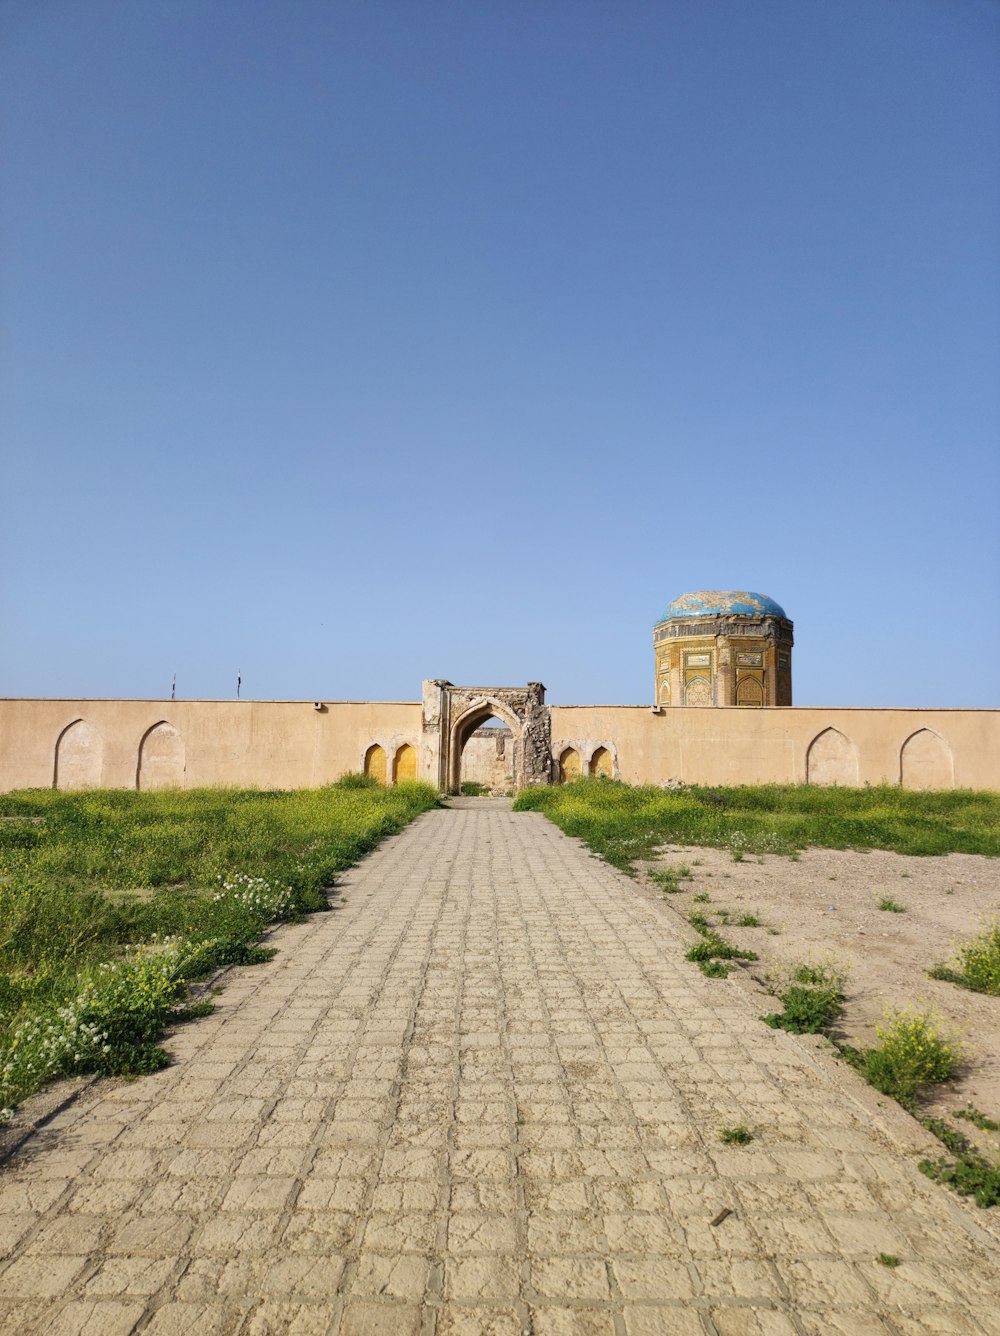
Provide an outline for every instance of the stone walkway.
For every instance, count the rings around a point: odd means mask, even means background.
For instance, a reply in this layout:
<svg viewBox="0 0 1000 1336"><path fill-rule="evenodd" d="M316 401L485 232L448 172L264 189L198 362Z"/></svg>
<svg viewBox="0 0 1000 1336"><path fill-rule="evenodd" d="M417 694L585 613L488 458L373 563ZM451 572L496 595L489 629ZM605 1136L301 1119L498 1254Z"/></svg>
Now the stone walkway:
<svg viewBox="0 0 1000 1336"><path fill-rule="evenodd" d="M700 976L660 907L537 816L486 802L427 814L345 877L335 912L280 930L273 964L232 972L213 1016L182 1028L171 1041L175 1065L136 1083L100 1083L18 1151L0 1175L0 1332L98 1334L329 1333L333 1336L823 1336L1000 1333L998 1254L951 1199L873 1132L860 1107L796 1041L761 1024L734 983ZM748 1147L723 1147L718 1129L746 1121L756 1137ZM899 1256L898 1268L878 1264L880 1252Z"/></svg>

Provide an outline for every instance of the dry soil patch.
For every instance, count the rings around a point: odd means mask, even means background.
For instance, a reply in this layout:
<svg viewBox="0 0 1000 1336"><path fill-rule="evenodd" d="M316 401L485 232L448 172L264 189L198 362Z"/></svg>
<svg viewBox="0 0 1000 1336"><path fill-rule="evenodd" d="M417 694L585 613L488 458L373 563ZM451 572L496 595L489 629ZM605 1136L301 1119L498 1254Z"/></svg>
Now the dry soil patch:
<svg viewBox="0 0 1000 1336"><path fill-rule="evenodd" d="M994 1118L1000 1117L1000 999L972 992L928 976L933 965L952 960L957 944L970 939L1000 915L1000 867L996 859L962 854L920 858L882 851L866 852L808 849L796 860L775 856L749 856L736 863L727 850L668 846L650 867L690 867L681 893L662 897L682 918L698 909L714 922L720 910L729 910L732 919L751 912L760 918L762 927L721 927L724 937L760 954L748 972L763 985L788 966L831 959L847 970L846 1007L836 1035L860 1047L876 1042L875 1027L890 1009L908 1006L940 1016L944 1028L961 1037L969 1056L957 1081L934 1092L921 1111L938 1117L971 1103ZM1000 1147L997 1136L976 1134L984 1147L996 1153ZM890 897L904 912L879 910L879 902ZM694 900L707 893L709 902Z"/></svg>

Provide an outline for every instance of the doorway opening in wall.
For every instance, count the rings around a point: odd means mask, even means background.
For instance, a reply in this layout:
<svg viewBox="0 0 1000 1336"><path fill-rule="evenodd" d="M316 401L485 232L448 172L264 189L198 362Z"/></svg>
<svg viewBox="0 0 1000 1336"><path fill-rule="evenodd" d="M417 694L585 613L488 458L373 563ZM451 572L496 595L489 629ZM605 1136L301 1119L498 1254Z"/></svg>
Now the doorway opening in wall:
<svg viewBox="0 0 1000 1336"><path fill-rule="evenodd" d="M514 785L514 741L512 729L497 716L490 716L469 731L462 746L459 791L466 796L481 796L513 793Z"/></svg>

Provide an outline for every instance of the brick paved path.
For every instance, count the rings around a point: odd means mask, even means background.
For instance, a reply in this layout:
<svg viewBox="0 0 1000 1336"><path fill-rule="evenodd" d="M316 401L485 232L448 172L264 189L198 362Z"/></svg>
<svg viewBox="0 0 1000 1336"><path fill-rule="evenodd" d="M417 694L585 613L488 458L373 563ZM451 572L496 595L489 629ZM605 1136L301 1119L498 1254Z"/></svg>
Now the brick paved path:
<svg viewBox="0 0 1000 1336"><path fill-rule="evenodd" d="M688 962L664 911L536 814L514 815L499 802L427 814L346 877L337 910L280 931L274 964L233 972L214 1016L183 1028L172 1041L175 1066L131 1084L102 1083L59 1116L0 1171L0 1332L327 1333L349 1336L592 1336L873 1336L877 1333L1000 1333L997 1249L970 1233L953 1201L868 1130L862 1111L792 1038L762 1026L731 982L704 979ZM756 1133L750 1147L724 1148L718 1128L745 1121ZM903 1259L895 1270L876 1262L881 1251Z"/></svg>

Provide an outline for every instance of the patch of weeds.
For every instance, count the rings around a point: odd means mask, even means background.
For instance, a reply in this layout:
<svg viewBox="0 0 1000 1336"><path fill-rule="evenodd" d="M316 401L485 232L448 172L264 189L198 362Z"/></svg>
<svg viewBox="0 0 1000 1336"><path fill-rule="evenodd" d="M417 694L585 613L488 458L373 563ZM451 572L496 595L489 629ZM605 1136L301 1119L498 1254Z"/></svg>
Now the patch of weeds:
<svg viewBox="0 0 1000 1336"><path fill-rule="evenodd" d="M722 1143L728 1145L747 1145L755 1138L745 1123L734 1126L720 1129L719 1138Z"/></svg>
<svg viewBox="0 0 1000 1336"><path fill-rule="evenodd" d="M954 1116L960 1119L967 1120L981 1130L992 1132L1000 1132L1000 1122L990 1118L970 1104L967 1108L954 1111Z"/></svg>
<svg viewBox="0 0 1000 1336"><path fill-rule="evenodd" d="M819 965L808 963L804 963L795 968L791 975L791 979L797 983L811 985L825 985L835 982L842 983L842 978L830 965Z"/></svg>
<svg viewBox="0 0 1000 1336"><path fill-rule="evenodd" d="M700 970L707 977L711 977L715 978L728 976L731 971L731 967L727 965L720 960L714 959L710 960L702 960L697 962Z"/></svg>
<svg viewBox="0 0 1000 1336"><path fill-rule="evenodd" d="M476 781L463 781L459 787L460 795L473 797L488 796L490 791L489 786L483 783Z"/></svg>
<svg viewBox="0 0 1000 1336"><path fill-rule="evenodd" d="M761 921L758 916L751 913L746 913L735 920L735 926L742 927L757 927L761 926Z"/></svg>
<svg viewBox="0 0 1000 1336"><path fill-rule="evenodd" d="M688 920L697 931L705 935L712 931L712 925L702 912L694 911L688 915Z"/></svg>
<svg viewBox="0 0 1000 1336"><path fill-rule="evenodd" d="M170 1014L170 1020L174 1023L183 1023L210 1015L215 1011L215 1003L207 998L199 1001L192 1002L175 1007Z"/></svg>
<svg viewBox="0 0 1000 1336"><path fill-rule="evenodd" d="M709 903L711 898L709 892L701 892L693 896L694 902L701 903Z"/></svg>
<svg viewBox="0 0 1000 1336"><path fill-rule="evenodd" d="M931 977L955 983L962 987L994 996L1000 996L1000 921L994 921L973 940L960 948L952 965L939 965L929 971Z"/></svg>
<svg viewBox="0 0 1000 1336"><path fill-rule="evenodd" d="M876 1026L878 1045L866 1050L841 1050L871 1084L912 1112L922 1088L927 1085L944 1083L954 1076L962 1056L961 1046L955 1039L942 1035L934 1017L908 1009L892 1012L883 1026Z"/></svg>
<svg viewBox="0 0 1000 1336"><path fill-rule="evenodd" d="M692 946L686 953L685 959L697 963L718 960L758 960L756 952L743 950L726 941L719 935L710 929L704 931L702 941Z"/></svg>
<svg viewBox="0 0 1000 1336"><path fill-rule="evenodd" d="M784 1010L762 1017L769 1026L800 1034L821 1032L829 1028L842 1011L844 999L844 975L832 965L804 963L792 970L785 985L776 991Z"/></svg>
<svg viewBox="0 0 1000 1336"><path fill-rule="evenodd" d="M878 905L879 910L887 912L898 913L906 912L905 907L890 896L882 898Z"/></svg>
<svg viewBox="0 0 1000 1336"><path fill-rule="evenodd" d="M986 1209L1000 1205L1000 1164L992 1162L968 1142L966 1138L939 1119L925 1119L924 1124L956 1158L950 1161L944 1157L935 1160L925 1159L918 1163L919 1170L934 1181L949 1187L960 1195L971 1196L979 1207Z"/></svg>
<svg viewBox="0 0 1000 1336"><path fill-rule="evenodd" d="M681 881L690 875L686 865L682 865L675 868L657 869L649 871L650 879L666 894L676 894L682 891Z"/></svg>
<svg viewBox="0 0 1000 1336"><path fill-rule="evenodd" d="M374 776L360 772L345 772L329 787L345 790L376 789L382 786Z"/></svg>
<svg viewBox="0 0 1000 1336"><path fill-rule="evenodd" d="M882 1252L877 1257L879 1264L889 1268L897 1268L901 1263L900 1258L895 1255Z"/></svg>
<svg viewBox="0 0 1000 1336"><path fill-rule="evenodd" d="M973 1148L969 1140L956 1129L952 1128L944 1119L929 1117L921 1120L923 1126L942 1142L949 1151L957 1155L963 1154Z"/></svg>

